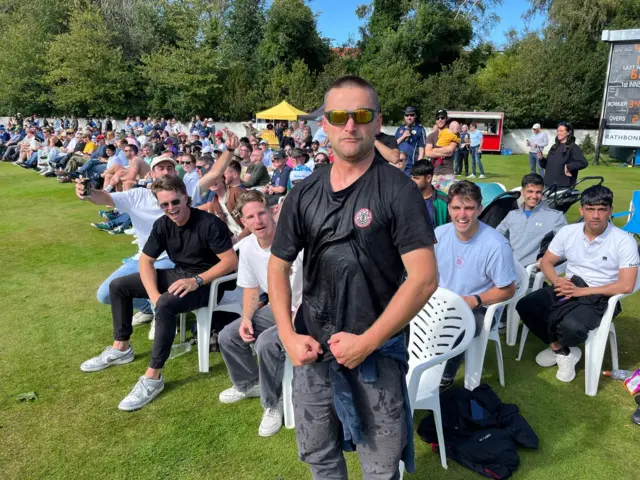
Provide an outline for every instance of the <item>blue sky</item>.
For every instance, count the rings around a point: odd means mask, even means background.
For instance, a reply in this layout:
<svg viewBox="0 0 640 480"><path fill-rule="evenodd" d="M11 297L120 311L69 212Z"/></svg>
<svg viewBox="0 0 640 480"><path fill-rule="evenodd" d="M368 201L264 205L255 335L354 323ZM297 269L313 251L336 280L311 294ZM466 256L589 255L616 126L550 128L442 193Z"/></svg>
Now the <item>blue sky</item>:
<svg viewBox="0 0 640 480"><path fill-rule="evenodd" d="M356 41L359 37L357 28L363 23L355 14L355 9L359 4L368 3L368 0L312 0L310 5L314 12L319 13L318 24L321 35L333 39L333 45L340 45L348 40L350 34ZM491 33L490 40L499 45L503 44L505 31L514 26L517 30L522 30L525 24L520 16L528 9L528 2L524 0L504 0L504 5L495 11L501 18L501 22ZM539 17L528 25L530 29L538 29L542 24L543 19Z"/></svg>

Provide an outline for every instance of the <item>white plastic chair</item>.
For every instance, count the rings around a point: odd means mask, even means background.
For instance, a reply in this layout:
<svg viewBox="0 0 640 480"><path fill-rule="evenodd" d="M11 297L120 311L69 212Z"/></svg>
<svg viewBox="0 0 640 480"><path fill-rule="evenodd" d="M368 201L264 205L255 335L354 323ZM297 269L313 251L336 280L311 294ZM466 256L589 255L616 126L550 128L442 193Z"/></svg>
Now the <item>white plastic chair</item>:
<svg viewBox="0 0 640 480"><path fill-rule="evenodd" d="M505 336L507 345L512 346L516 345L520 319L517 311L515 308L517 302L511 302L507 308L507 315L506 334ZM532 275L537 274L537 268L535 263L527 266L525 270L527 277L526 283L527 287L527 293L530 291L528 287Z"/></svg>
<svg viewBox="0 0 640 480"><path fill-rule="evenodd" d="M295 423L292 398L293 366L287 354L286 356L283 375L282 394L283 403L284 423L285 428L290 429L295 428Z"/></svg>
<svg viewBox="0 0 640 480"><path fill-rule="evenodd" d="M209 302L207 306L192 311L196 315L197 325L198 355L199 365L199 372L204 373L209 372L209 351L211 331L211 320L213 312L227 312L236 313L242 316L242 301L241 288L237 288L232 291L226 291L220 303L217 302L219 286L225 282L237 279L237 273L233 273L219 278L213 281L210 288ZM184 344L186 336L186 312L180 315L180 342Z"/></svg>
<svg viewBox="0 0 640 480"><path fill-rule="evenodd" d="M508 306L515 303L526 294L528 283L528 277L524 268L514 259L514 265L516 272L516 291L514 295L511 299L501 302L489 305L485 314L483 328L479 336L472 341L469 347L465 352L465 387L469 390L473 390L480 384L486 351L489 340L495 341L496 347L496 352L498 365L499 381L501 386L505 387L503 358L498 327L498 321L492 329L491 327L494 317L499 308Z"/></svg>
<svg viewBox="0 0 640 480"><path fill-rule="evenodd" d="M589 396L595 396L597 393L606 346L608 337L609 341L612 359L612 369L618 369L618 356L616 332L613 323L613 316L617 303L630 294L618 294L609 298L608 305L599 327L589 332L588 338L585 343L585 394ZM524 347L529 330L527 326L523 325L517 362L521 360ZM541 288L545 278L543 272L539 272L536 277L532 291ZM632 293L636 293L640 288L640 275L637 275L636 282ZM554 268L559 275L558 269L565 274L566 268L566 262Z"/></svg>
<svg viewBox="0 0 640 480"><path fill-rule="evenodd" d="M460 296L444 288L438 288L425 306L412 321L409 345L409 369L407 375L408 394L412 413L417 409L433 411L437 433L442 467L447 468L446 452L440 408L440 395L439 388L446 361L464 352L473 339L475 332L475 320L471 309ZM461 334L464 334L460 343L454 347L455 342Z"/></svg>

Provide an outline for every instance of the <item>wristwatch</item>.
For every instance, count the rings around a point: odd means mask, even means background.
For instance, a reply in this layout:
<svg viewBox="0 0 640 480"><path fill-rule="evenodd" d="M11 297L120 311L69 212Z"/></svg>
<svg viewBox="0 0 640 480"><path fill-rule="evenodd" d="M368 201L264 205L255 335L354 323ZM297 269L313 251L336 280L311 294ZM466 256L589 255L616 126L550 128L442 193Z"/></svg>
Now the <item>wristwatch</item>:
<svg viewBox="0 0 640 480"><path fill-rule="evenodd" d="M202 287L204 284L204 280L198 275L194 275L193 279L194 278L198 287Z"/></svg>

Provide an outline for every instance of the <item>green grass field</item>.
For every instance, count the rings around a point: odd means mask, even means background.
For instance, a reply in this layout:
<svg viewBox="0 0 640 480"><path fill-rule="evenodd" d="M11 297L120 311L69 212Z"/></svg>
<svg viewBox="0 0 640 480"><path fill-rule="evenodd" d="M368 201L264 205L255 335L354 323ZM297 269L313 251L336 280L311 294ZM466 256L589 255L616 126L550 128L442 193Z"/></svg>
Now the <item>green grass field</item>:
<svg viewBox="0 0 640 480"><path fill-rule="evenodd" d="M147 338L148 326L136 327L132 340L138 354L134 363L91 375L80 372L79 364L102 350L112 340L111 309L96 302L95 292L100 283L127 257L136 252L130 236L110 236L88 226L98 219L96 206L76 200L70 185L62 185L6 163L0 164L0 256L2 305L0 309L0 479L56 478L61 479L137 478L248 479L310 479L307 467L298 461L294 432L285 429L267 440L256 435L262 411L257 398L234 405L221 405L217 399L219 392L231 385L219 354L211 354L211 371L200 375L195 351L168 362L165 369L166 389L159 398L137 413L122 413L116 408L148 364L151 343ZM620 383L603 378L596 398L584 395L584 362L580 361L578 376L570 385L555 380L555 370L536 367L533 356L545 346L530 335L522 362L516 362L517 348L504 345L506 388L498 385L494 348L489 346L483 377L506 402L516 403L541 439L538 451L521 451L521 464L516 476L522 479L637 478L640 428L629 421L636 404ZM616 320L621 368L639 367L637 319L640 313L640 294L625 300L623 313ZM448 471L441 469L438 456L416 436L417 475L405 478L455 479L480 478L451 460ZM589 167L583 175L603 175L615 194L615 211L627 209L639 170L613 167ZM525 156L484 156L488 178L514 188L528 168ZM38 393L38 401L18 403L15 397L30 390ZM351 478L360 478L356 456L348 455ZM607 350L603 368L611 367ZM570 213L570 220L577 216L575 206ZM425 415L418 411L416 423Z"/></svg>

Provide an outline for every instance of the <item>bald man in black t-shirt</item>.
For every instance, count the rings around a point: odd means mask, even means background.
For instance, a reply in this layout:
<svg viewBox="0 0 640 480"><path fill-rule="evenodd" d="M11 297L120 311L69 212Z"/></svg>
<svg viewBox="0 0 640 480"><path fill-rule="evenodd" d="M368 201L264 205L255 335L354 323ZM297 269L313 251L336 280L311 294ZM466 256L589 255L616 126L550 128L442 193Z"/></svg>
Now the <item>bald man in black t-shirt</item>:
<svg viewBox="0 0 640 480"><path fill-rule="evenodd" d="M413 433L405 383L407 353L403 330L437 288L437 271L433 248L435 238L421 194L411 180L375 153L374 141L382 122L377 94L367 82L357 77L343 77L335 82L326 94L323 127L334 149L335 160L332 165L319 169L294 187L284 201L269 264L269 290L277 293L270 300L281 340L294 366L293 401L300 459L309 464L314 478L348 478L340 439L355 443L365 478L398 478L401 458L410 472L413 468ZM289 277L291 265L302 249L304 253L304 277L303 298L292 328Z"/></svg>

